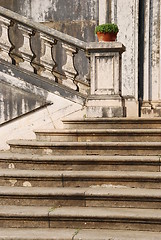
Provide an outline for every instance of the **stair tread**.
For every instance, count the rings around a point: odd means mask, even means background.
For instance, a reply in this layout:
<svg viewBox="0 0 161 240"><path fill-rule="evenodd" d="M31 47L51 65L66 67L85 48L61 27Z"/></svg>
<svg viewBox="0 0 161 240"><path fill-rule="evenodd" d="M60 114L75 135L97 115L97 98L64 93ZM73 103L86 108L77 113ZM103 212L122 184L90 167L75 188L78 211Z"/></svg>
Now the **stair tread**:
<svg viewBox="0 0 161 240"><path fill-rule="evenodd" d="M129 198L127 197L134 198L146 198L148 201L148 198L156 198L161 201L161 193L160 189L152 189L138 188L134 188L126 187L118 185L112 185L108 184L101 187L101 186L90 187L86 188L66 187L12 187L0 186L0 196L16 196L16 195L20 197L23 196L44 197L65 196L78 196L91 198L94 197L117 197L119 198L124 197Z"/></svg>
<svg viewBox="0 0 161 240"><path fill-rule="evenodd" d="M76 230L74 229L40 229L42 228L36 229L30 228L28 229L24 228L20 229L16 228L3 228L1 229L0 230L0 240L2 239L3 240L38 240L72 240L74 235L75 235Z"/></svg>
<svg viewBox="0 0 161 240"><path fill-rule="evenodd" d="M11 217L19 217L40 218L38 217L47 218L49 217L54 218L63 218L68 219L66 218L78 219L82 218L87 219L85 218L92 219L94 218L99 219L110 219L114 220L116 219L132 221L157 221L161 222L161 209L148 209L126 208L118 208L96 207L58 207L50 206L52 207L36 206L15 206L8 205L4 206L0 206L0 218Z"/></svg>
<svg viewBox="0 0 161 240"><path fill-rule="evenodd" d="M85 171L68 171L42 170L37 170L9 169L0 169L0 176L3 177L63 177L79 177L100 178L122 178L129 179L127 178L151 179L161 179L161 172L152 172L132 171Z"/></svg>
<svg viewBox="0 0 161 240"><path fill-rule="evenodd" d="M72 229L42 229L24 228L20 229L16 228L0 228L0 240L38 240L36 239L43 240L96 240L146 240L160 240L161 233L157 232L143 231L130 231L128 230L124 231L119 230L89 229L78 229L80 230Z"/></svg>
<svg viewBox="0 0 161 240"><path fill-rule="evenodd" d="M26 154L20 153L4 152L0 152L0 160L34 160L43 161L41 160L50 161L57 161L55 160L62 161L104 161L108 161L112 160L113 161L117 161L117 160L122 162L127 161L137 161L142 162L146 161L150 162L153 161L158 162L160 158L160 156L150 155L152 156L121 156L115 155L117 156L109 155L66 155L67 156L61 155L44 155L44 156L36 154L32 154L28 153Z"/></svg>
<svg viewBox="0 0 161 240"><path fill-rule="evenodd" d="M63 123L78 123L78 122L82 123L86 122L84 123L95 122L97 123L102 122L117 122L123 124L121 123L136 122L140 123L145 122L151 122L149 123L157 122L161 123L161 118L159 117L148 118L140 117L142 118L135 117L137 118L133 117L132 118L128 117L129 118L122 117L116 118L118 117L112 118L105 118L101 117L103 118L92 118L76 119L70 119L66 118L66 120L64 117Z"/></svg>
<svg viewBox="0 0 161 240"><path fill-rule="evenodd" d="M92 134L92 135L101 133L104 134L108 133L109 134L116 134L120 133L120 134L124 133L137 134L148 134L161 133L161 129L40 129L36 130L34 130L35 133L42 134L49 134L47 135L58 134L56 133L61 134Z"/></svg>
<svg viewBox="0 0 161 240"><path fill-rule="evenodd" d="M85 192L89 189L87 188L83 188L65 187L67 188L59 187L12 187L0 186L0 194L1 196L8 195L17 195L21 196L26 195L37 196L35 197L42 196L59 196L57 195L64 196L72 195L79 196L84 196Z"/></svg>
<svg viewBox="0 0 161 240"><path fill-rule="evenodd" d="M142 147L161 147L161 142L60 142L46 141L28 140L10 140L6 142L10 145L14 145L25 146L42 147L51 146L49 147L56 146L70 146L74 147L78 146L111 146L122 147L126 146L133 147L131 146Z"/></svg>

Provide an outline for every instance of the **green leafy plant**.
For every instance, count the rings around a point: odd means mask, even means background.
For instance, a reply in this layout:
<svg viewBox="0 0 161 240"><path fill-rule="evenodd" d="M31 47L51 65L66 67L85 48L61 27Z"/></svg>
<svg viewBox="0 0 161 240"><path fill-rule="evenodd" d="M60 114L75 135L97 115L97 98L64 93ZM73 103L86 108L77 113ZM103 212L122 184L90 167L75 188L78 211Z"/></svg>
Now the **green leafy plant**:
<svg viewBox="0 0 161 240"><path fill-rule="evenodd" d="M119 31L119 29L117 25L113 23L105 23L107 24L103 24L96 26L95 31L95 33L99 32L104 33L118 33Z"/></svg>

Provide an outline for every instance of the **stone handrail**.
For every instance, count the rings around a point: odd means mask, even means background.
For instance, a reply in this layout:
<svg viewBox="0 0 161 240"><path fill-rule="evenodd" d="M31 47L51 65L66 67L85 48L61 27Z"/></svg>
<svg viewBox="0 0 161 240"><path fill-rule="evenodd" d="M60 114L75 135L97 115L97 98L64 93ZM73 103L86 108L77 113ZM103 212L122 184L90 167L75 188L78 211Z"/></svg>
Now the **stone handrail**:
<svg viewBox="0 0 161 240"><path fill-rule="evenodd" d="M74 90L84 94L101 96L107 95L117 98L121 95L121 54L125 51L125 47L121 43L117 42L100 43L94 42L87 43L53 29L46 27L39 23L36 23L7 9L0 7L0 25L1 29L0 42L0 58L24 69L64 85ZM83 52L88 68L88 73L84 76L83 81L76 77L80 75L74 60L79 51ZM57 58L57 49L65 55L65 61L61 64ZM85 59L79 59L79 65L83 65ZM93 105L91 105L91 109L93 109Z"/></svg>
<svg viewBox="0 0 161 240"><path fill-rule="evenodd" d="M85 50L87 45L87 43L85 42L68 35L51 28L42 25L42 24L34 22L16 13L4 8L0 6L0 15L4 17L17 22L18 23L27 27L29 27L34 30L37 31L41 32L51 37L53 37L53 35L56 40L59 40L63 42L78 48L78 49L82 49Z"/></svg>

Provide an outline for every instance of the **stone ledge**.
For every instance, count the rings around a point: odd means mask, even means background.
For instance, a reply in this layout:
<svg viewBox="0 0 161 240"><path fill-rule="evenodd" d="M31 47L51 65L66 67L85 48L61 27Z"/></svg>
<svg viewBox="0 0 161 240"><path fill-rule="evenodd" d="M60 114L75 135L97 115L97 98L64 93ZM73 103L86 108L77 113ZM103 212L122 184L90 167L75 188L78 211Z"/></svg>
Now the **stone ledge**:
<svg viewBox="0 0 161 240"><path fill-rule="evenodd" d="M161 210L159 209L141 209L123 208L89 207L66 207L54 208L44 207L8 206L0 207L0 218L3 219L3 226L9 227L13 226L22 227L33 227L41 228L43 225L47 228L59 228L61 223L62 228L66 227L75 229L79 229L84 228L86 229L91 228L116 229L129 230L127 229L136 230L149 230L149 226L155 231L160 231L161 221Z"/></svg>
<svg viewBox="0 0 161 240"><path fill-rule="evenodd" d="M61 228L55 229L46 229L44 228L40 229L24 228L20 229L16 228L17 229L11 228L3 228L5 229L0 228L0 240L10 240L14 238L14 240L38 240L36 239L43 240L75 240L103 240L101 239L108 240L132 240L136 239L143 240L160 240L160 232L141 231L119 230L107 230L103 229L99 230L91 229L78 229L80 230L72 229L68 229L64 228L60 229Z"/></svg>

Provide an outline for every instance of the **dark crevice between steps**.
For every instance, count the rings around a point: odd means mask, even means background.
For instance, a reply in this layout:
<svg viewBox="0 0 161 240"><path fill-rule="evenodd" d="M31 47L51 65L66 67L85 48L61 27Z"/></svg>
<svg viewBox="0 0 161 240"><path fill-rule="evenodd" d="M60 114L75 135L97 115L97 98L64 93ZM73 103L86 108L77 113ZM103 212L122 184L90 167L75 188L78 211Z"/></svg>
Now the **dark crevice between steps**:
<svg viewBox="0 0 161 240"><path fill-rule="evenodd" d="M159 172L161 172L161 166L160 168L161 162L161 156L159 156Z"/></svg>
<svg viewBox="0 0 161 240"><path fill-rule="evenodd" d="M62 187L64 187L64 177L62 173L61 177L62 175Z"/></svg>
<svg viewBox="0 0 161 240"><path fill-rule="evenodd" d="M141 117L141 109L143 97L144 91L143 83L144 75L144 49L145 41L144 37L145 25L145 2L143 1L139 1L139 20L138 37L138 88L139 110L139 117Z"/></svg>

